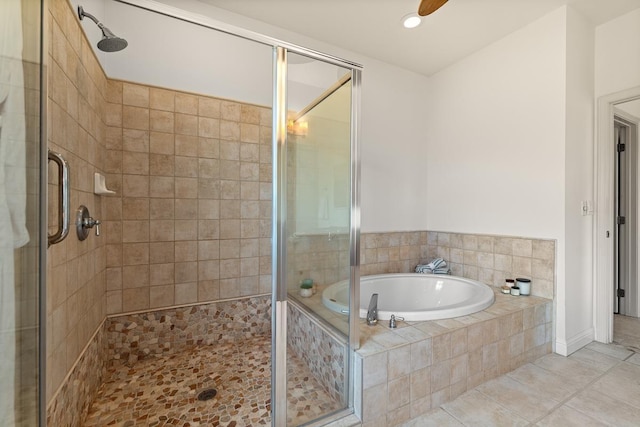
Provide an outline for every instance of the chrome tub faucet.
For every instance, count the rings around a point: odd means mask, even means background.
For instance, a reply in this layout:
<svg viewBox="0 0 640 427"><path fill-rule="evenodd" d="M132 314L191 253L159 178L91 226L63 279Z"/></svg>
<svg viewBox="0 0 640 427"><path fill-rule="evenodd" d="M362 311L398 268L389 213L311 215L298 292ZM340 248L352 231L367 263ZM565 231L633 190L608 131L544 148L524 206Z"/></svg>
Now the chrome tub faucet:
<svg viewBox="0 0 640 427"><path fill-rule="evenodd" d="M377 324L378 318L377 301L378 303L378 294L374 293L371 297L367 313L366 321L368 325L372 326Z"/></svg>

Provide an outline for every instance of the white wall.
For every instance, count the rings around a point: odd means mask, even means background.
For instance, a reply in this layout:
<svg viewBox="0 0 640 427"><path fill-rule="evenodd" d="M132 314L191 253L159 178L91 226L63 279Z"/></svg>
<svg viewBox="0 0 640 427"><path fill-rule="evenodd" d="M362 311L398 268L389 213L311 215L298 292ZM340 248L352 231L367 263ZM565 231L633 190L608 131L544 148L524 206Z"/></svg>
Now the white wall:
<svg viewBox="0 0 640 427"><path fill-rule="evenodd" d="M564 193L562 184L564 180L565 96L565 11L558 10L433 76L430 83L427 142L428 151L427 172L429 186L428 199L428 226L434 230L497 234L563 239Z"/></svg>
<svg viewBox="0 0 640 427"><path fill-rule="evenodd" d="M563 354L569 354L590 342L593 338L593 269L592 245L593 215L582 216L581 201L593 200L594 188L593 149L594 85L594 28L586 19L572 8L567 8L566 65L566 125L565 170L565 251L558 256L564 257L565 271L564 287L558 287L557 305L564 307L565 321L558 321L557 351Z"/></svg>
<svg viewBox="0 0 640 427"><path fill-rule="evenodd" d="M427 77L376 60L201 3L188 0L162 0L167 5L181 8L185 13L220 21L356 62L363 65L361 157L362 161L362 232L384 231L423 230L427 226L426 165L425 125L427 85ZM129 47L124 51L104 56L104 65L109 76L163 86L167 76L175 83L172 87L180 89L204 80L184 65L189 52L198 52L204 70L215 70L216 63L220 67L227 61L243 61L261 53L254 47L246 54L246 43L237 43L230 52L212 48L211 39L217 37L211 30L188 30L203 32L200 38L189 37L190 44L179 44L167 34L155 31L159 22L167 19L148 12L130 12L131 7L114 2L107 1L104 21L115 33L128 39ZM262 74L252 73L259 67L253 67L244 75L205 79L205 89L187 89L237 99L239 94L247 96L260 92L263 100L266 95L266 84ZM228 78L246 85L228 93L224 87L215 87L216 83L224 82ZM265 46L257 45L258 50L269 50ZM185 26L180 22L167 25Z"/></svg>
<svg viewBox="0 0 640 427"><path fill-rule="evenodd" d="M610 94L635 87L640 85L640 8L627 14L603 24L597 27L595 33L595 84L597 97Z"/></svg>
<svg viewBox="0 0 640 427"><path fill-rule="evenodd" d="M574 351L592 336L592 313L591 216L582 217L579 201L592 199L593 41L593 27L573 9L563 7L553 12L433 76L430 82L430 104L427 135L428 229L461 232L494 234L557 239L556 276L556 350L563 353Z"/></svg>

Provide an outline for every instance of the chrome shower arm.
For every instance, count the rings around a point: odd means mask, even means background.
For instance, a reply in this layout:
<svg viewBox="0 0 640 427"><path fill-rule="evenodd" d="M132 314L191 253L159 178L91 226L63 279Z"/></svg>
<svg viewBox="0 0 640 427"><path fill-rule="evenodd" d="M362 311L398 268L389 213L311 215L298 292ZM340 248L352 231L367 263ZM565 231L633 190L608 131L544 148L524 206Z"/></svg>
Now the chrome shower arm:
<svg viewBox="0 0 640 427"><path fill-rule="evenodd" d="M78 16L81 21L85 18L83 17L87 17L93 21L100 27L102 27L102 24L98 21L96 17L89 13L85 12L82 6L78 6Z"/></svg>

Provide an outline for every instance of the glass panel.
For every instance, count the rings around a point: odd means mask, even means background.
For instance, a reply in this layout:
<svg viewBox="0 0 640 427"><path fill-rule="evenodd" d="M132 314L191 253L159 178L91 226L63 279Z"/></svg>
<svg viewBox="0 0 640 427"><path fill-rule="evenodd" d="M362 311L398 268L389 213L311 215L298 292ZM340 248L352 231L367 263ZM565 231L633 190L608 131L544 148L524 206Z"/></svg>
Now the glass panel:
<svg viewBox="0 0 640 427"><path fill-rule="evenodd" d="M287 285L289 300L287 326L288 360L288 425L299 425L348 406L348 315L332 311L323 306L322 291L330 285L341 286L345 311L348 307L350 261L349 252L350 197L351 93L351 70L292 53L288 55L286 173L287 223Z"/></svg>
<svg viewBox="0 0 640 427"><path fill-rule="evenodd" d="M40 101L40 65L41 1L3 0L0 4L0 65L0 237L0 332L0 419L3 426L38 426L38 341L39 223Z"/></svg>

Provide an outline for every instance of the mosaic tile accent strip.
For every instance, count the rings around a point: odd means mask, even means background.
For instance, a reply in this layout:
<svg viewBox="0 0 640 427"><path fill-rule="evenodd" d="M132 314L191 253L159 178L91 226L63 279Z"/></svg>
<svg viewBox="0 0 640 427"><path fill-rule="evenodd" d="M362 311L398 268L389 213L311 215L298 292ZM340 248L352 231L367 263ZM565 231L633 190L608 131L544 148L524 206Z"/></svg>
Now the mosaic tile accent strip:
<svg viewBox="0 0 640 427"><path fill-rule="evenodd" d="M108 318L106 322L106 332L108 345L107 356L110 365L123 363L131 366L136 362L152 355L171 354L181 350L186 346L205 344L217 344L234 342L256 336L269 335L271 326L271 303L269 295L235 300L223 301L200 305L175 308Z"/></svg>
<svg viewBox="0 0 640 427"><path fill-rule="evenodd" d="M106 338L102 324L93 338L66 380L57 393L53 397L47 407L47 426L78 426L86 415L93 400L107 373L104 348L106 344Z"/></svg>
<svg viewBox="0 0 640 427"><path fill-rule="evenodd" d="M322 326L311 320L307 314L291 303L288 306L287 334L288 344L298 359L305 363L307 367L324 388L333 398L346 404L347 400L347 394L345 388L345 379L347 375L347 358L348 347L345 339L340 340L334 335L328 333Z"/></svg>
<svg viewBox="0 0 640 427"><path fill-rule="evenodd" d="M251 426L270 425L270 368L271 348L269 336L259 336L238 342L212 346L194 346L171 355L163 355L142 360L130 368L114 367L109 369L108 378L99 391L85 423L85 427L112 425L130 426L201 425ZM289 351L288 368L288 392L287 425L299 425L340 408L341 404L330 396L315 379L303 363ZM212 400L200 401L196 398L200 390L214 388L218 392Z"/></svg>

